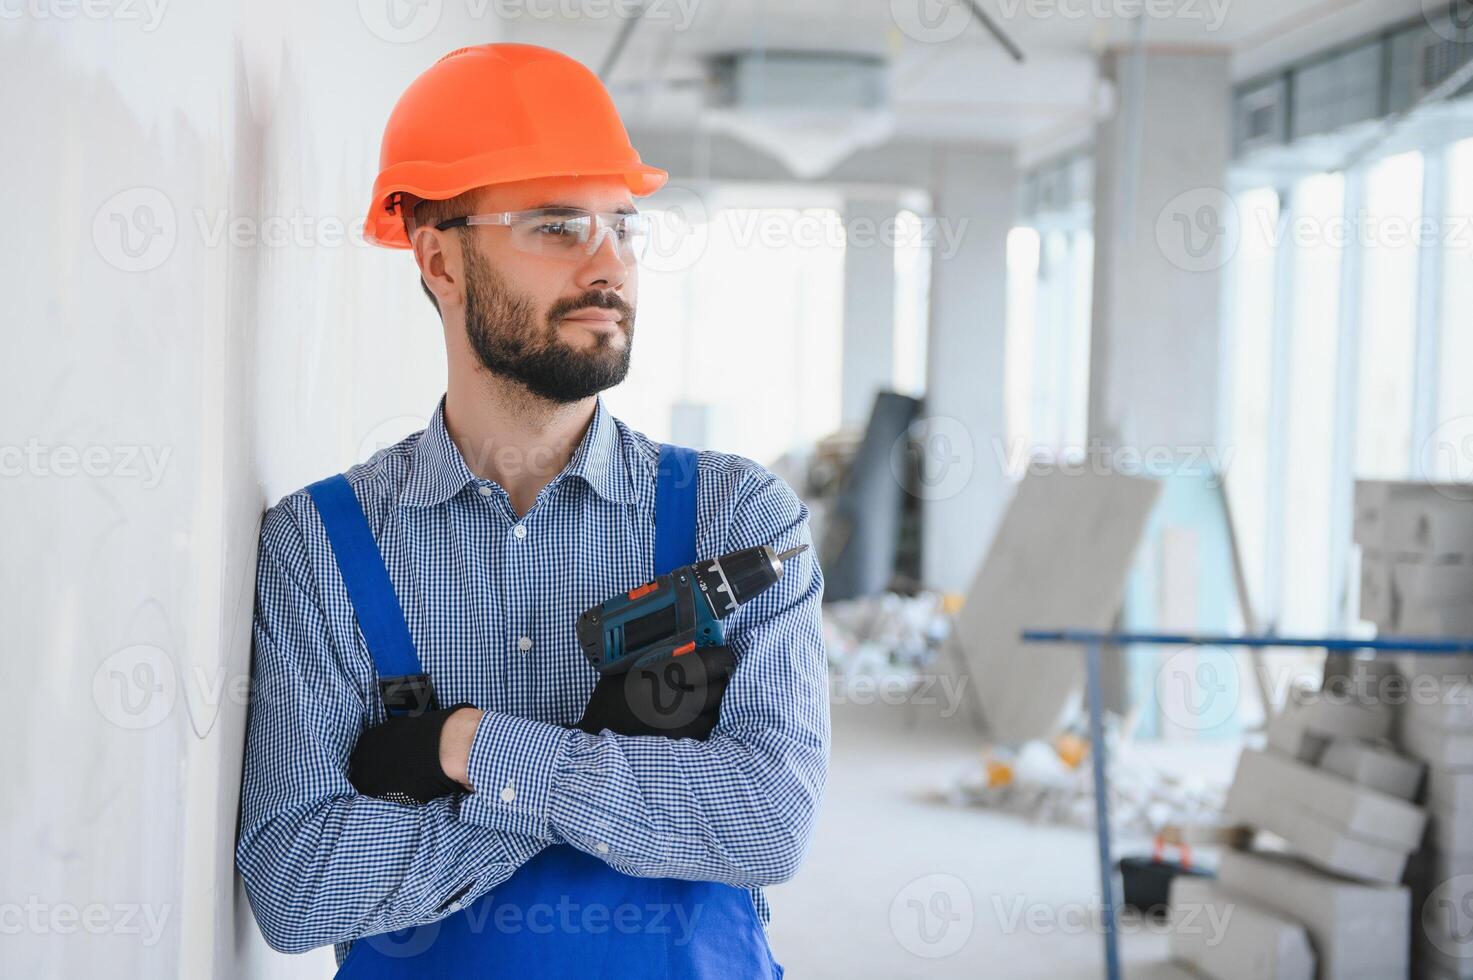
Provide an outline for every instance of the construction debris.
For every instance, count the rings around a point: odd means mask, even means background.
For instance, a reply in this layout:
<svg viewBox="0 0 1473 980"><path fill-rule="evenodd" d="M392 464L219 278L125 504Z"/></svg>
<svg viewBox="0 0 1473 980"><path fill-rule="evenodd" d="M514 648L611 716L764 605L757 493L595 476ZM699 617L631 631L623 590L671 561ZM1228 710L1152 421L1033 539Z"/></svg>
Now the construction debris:
<svg viewBox="0 0 1473 980"><path fill-rule="evenodd" d="M883 673L895 668L916 668L928 666L936 659L950 627L943 594L932 591L923 591L910 597L891 592L876 596L826 603L822 609L825 648L831 667L841 675L860 673Z"/></svg>
<svg viewBox="0 0 1473 980"><path fill-rule="evenodd" d="M957 804L979 806L1015 814L1037 822L1094 828L1093 772L1088 762L1088 741L1068 732L1048 742L1036 739L1016 748L990 746L983 749L977 765L963 773L947 793L947 801ZM1119 738L1116 718L1105 718L1111 826L1116 834L1149 837L1181 835L1184 827L1211 838L1222 826L1222 789L1195 778L1183 778L1160 772L1133 759Z"/></svg>

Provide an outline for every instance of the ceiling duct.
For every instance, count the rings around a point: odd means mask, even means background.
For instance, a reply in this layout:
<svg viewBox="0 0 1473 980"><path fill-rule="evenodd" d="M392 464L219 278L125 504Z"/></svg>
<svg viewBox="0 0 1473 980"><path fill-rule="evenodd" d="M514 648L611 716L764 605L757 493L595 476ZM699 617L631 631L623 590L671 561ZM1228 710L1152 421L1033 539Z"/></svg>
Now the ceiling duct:
<svg viewBox="0 0 1473 980"><path fill-rule="evenodd" d="M894 131L889 64L879 56L855 53L754 50L715 54L706 59L708 79L706 103L700 122L709 129L730 134L776 157L795 175L809 180L823 175L855 151L884 142Z"/></svg>

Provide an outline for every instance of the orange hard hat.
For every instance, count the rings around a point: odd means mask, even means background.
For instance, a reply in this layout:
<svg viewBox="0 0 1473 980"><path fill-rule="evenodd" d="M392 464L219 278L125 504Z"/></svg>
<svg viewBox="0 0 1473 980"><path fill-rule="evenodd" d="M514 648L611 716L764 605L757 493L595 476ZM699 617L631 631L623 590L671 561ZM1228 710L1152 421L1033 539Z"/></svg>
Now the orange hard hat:
<svg viewBox="0 0 1473 980"><path fill-rule="evenodd" d="M483 185L554 176L622 175L635 197L653 193L667 181L667 172L640 162L605 85L587 67L560 52L529 44L495 43L460 48L441 57L409 86L390 113L381 145L380 168L364 230L366 240L386 247L409 248L399 208L401 191L430 200L443 200Z"/></svg>

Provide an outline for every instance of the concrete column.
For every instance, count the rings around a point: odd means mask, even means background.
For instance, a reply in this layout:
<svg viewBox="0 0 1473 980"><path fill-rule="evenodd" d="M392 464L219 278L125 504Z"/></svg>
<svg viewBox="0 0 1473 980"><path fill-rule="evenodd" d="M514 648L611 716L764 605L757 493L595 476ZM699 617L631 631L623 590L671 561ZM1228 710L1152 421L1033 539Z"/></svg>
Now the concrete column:
<svg viewBox="0 0 1473 980"><path fill-rule="evenodd" d="M932 242L930 315L927 388L923 430L923 577L929 587L964 593L977 572L1007 497L1007 483L999 450L1004 432L1003 368L1006 309L1006 239L1015 215L1016 168L1010 150L984 146L953 145L936 148L930 184L936 228L927 230Z"/></svg>
<svg viewBox="0 0 1473 980"><path fill-rule="evenodd" d="M892 387L895 292L893 224L899 206L892 196L869 198L850 197L844 204L846 239L844 274L844 311L841 376L842 422L845 426L863 426L869 416L877 392Z"/></svg>
<svg viewBox="0 0 1473 980"><path fill-rule="evenodd" d="M1224 627L1232 583L1220 501L1208 482L1204 459L1218 459L1219 413L1221 270L1238 243L1234 208L1226 193L1226 171L1231 149L1231 84L1227 53L1214 49L1148 48L1107 52L1101 74L1116 84L1116 110L1097 125L1095 145L1095 236L1088 436L1087 448L1113 469L1169 479L1137 561L1137 577L1127 592L1125 625L1140 628ZM1110 651L1103 662L1106 706L1119 711L1150 695L1159 652ZM1234 668L1227 654L1192 654L1198 660L1218 658L1213 667L1224 677Z"/></svg>
<svg viewBox="0 0 1473 980"><path fill-rule="evenodd" d="M1090 445L1131 448L1210 446L1217 444L1220 270L1232 251L1231 208L1224 193L1230 149L1230 79L1226 52L1146 49L1142 53L1110 52L1102 60L1102 74L1116 83L1118 109L1096 127L1095 254L1089 425Z"/></svg>

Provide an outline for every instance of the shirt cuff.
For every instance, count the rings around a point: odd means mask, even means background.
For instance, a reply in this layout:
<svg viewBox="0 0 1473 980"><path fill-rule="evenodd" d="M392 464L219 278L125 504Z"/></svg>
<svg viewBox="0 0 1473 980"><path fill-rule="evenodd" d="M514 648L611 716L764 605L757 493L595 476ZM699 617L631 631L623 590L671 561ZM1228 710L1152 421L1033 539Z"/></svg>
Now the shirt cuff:
<svg viewBox="0 0 1473 980"><path fill-rule="evenodd" d="M553 836L548 820L552 787L557 771L567 756L571 741L579 732L553 724L487 711L477 727L467 763L468 781L476 790L464 799L460 810L461 820L505 832L552 840Z"/></svg>

